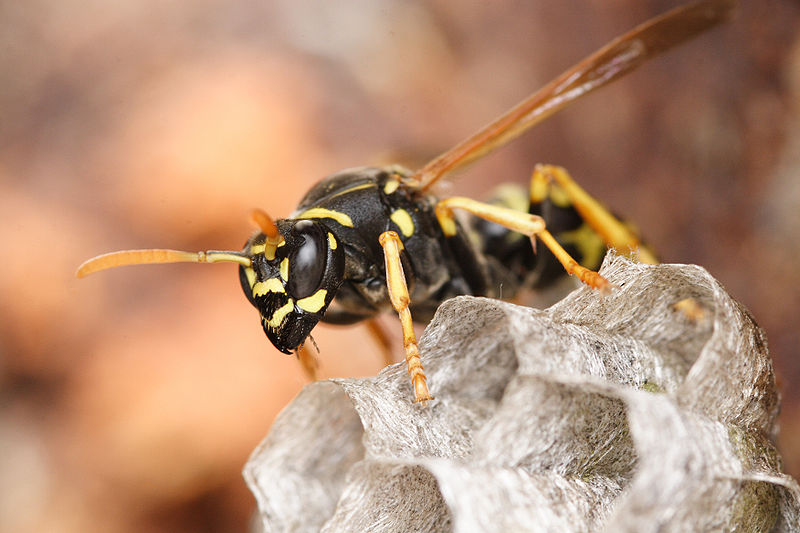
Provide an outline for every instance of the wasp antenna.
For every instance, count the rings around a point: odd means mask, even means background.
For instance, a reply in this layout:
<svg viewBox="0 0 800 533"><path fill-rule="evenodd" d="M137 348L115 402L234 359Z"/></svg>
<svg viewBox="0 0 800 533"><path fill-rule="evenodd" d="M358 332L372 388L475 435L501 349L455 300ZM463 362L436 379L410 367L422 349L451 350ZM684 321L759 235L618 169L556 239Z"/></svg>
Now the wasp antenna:
<svg viewBox="0 0 800 533"><path fill-rule="evenodd" d="M151 264L187 262L205 263L226 262L233 262L246 266L251 266L251 259L242 253L234 251L218 251L192 252L164 249L146 249L144 250L130 250L111 252L94 257L81 264L76 272L76 277L81 278L98 271L128 265Z"/></svg>
<svg viewBox="0 0 800 533"><path fill-rule="evenodd" d="M280 236L277 226L273 220L264 210L256 208L251 211L251 219L261 230L268 238L274 239Z"/></svg>

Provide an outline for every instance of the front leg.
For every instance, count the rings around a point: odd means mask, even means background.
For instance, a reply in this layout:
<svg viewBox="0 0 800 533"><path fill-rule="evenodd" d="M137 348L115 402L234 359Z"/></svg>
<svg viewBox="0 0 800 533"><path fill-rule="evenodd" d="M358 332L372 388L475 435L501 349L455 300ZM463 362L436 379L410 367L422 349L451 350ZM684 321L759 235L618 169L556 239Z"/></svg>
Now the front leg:
<svg viewBox="0 0 800 533"><path fill-rule="evenodd" d="M415 402L425 402L433 399L430 395L421 361L409 307L410 299L400 256L403 245L397 233L393 231L387 231L380 234L379 241L384 251L387 286L392 306L398 313L401 323L407 364L415 395Z"/></svg>

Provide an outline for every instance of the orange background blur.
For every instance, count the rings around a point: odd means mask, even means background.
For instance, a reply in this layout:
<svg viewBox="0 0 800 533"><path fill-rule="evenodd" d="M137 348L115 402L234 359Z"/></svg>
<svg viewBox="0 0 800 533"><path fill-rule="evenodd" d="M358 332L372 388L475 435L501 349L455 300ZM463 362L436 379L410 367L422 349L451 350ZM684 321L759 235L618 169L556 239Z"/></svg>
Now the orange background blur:
<svg viewBox="0 0 800 533"><path fill-rule="evenodd" d="M122 269L77 281L72 275L79 262L98 253L123 248L240 249L251 231L247 213L258 205L277 218L291 212L304 192L323 175L350 166L399 162L415 168L478 128L604 42L678 2L631 0L571 0L559 2L336 1L192 1L0 1L0 238L3 248L0 289L0 531L69 533L245 530L254 504L238 472L279 411L306 383L295 361L272 348L239 287L235 265L178 265ZM501 182L525 183L536 162L564 164L588 190L637 224L665 261L701 264L720 280L766 330L784 392L781 444L788 472L800 476L800 295L797 272L800 254L800 6L789 0L744 0L737 21L697 39L555 117L512 146L475 165L442 192L483 196ZM381 354L361 328L315 330L325 377L371 375L380 369Z"/></svg>

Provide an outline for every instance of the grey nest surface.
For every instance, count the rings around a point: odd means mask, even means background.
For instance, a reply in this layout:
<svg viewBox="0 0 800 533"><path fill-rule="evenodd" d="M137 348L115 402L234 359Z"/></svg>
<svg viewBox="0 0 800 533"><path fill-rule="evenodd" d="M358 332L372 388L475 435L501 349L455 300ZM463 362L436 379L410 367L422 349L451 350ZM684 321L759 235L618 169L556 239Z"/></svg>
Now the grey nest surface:
<svg viewBox="0 0 800 533"><path fill-rule="evenodd" d="M774 444L779 397L764 334L749 314L702 267L682 265L643 265L609 254L601 271L617 287L607 295L582 287L543 311L485 298L461 297L444 302L419 342L434 401L415 405L404 362L389 366L374 378L322 381L308 385L283 412L245 467L245 477L258 502L260 527L265 531L390 532L487 532L548 531L573 532L800 531L800 486L781 471L781 460Z"/></svg>

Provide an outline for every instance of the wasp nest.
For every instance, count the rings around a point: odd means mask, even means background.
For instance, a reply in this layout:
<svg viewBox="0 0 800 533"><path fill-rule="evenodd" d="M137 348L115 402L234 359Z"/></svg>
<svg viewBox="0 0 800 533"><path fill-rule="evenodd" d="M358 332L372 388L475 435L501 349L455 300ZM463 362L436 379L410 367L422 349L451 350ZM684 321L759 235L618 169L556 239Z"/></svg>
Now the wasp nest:
<svg viewBox="0 0 800 533"><path fill-rule="evenodd" d="M751 317L702 267L679 265L647 266L609 255L601 272L619 287L606 296L582 287L548 309L538 310L482 298L462 297L443 303L420 342L434 402L415 405L404 363L387 367L375 378L334 380L309 384L280 416L245 468L245 476L258 501L261 526L266 531L394 532L623 531L797 531L800 518L800 486L782 471L774 441L779 398L764 335Z"/></svg>

